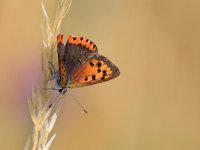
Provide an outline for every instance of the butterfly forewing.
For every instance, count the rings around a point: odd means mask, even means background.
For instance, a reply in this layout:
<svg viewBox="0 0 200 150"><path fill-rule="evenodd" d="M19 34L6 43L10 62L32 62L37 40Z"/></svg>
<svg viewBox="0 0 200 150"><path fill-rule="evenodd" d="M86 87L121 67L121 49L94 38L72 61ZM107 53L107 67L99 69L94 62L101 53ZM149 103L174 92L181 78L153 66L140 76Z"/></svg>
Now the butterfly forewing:
<svg viewBox="0 0 200 150"><path fill-rule="evenodd" d="M66 63L68 70L69 74L72 74L75 69L83 64L88 58L92 57L92 55L98 52L98 50L95 44L90 40L86 38L78 36L74 36L74 37L70 35L67 40L66 47L66 58L67 62Z"/></svg>

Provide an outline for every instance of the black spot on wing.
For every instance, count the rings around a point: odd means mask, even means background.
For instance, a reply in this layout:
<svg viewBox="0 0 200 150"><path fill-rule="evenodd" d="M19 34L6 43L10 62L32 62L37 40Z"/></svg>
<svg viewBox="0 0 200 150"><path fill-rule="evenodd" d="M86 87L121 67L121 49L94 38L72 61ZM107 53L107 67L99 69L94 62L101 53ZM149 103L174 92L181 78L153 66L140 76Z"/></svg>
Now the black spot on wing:
<svg viewBox="0 0 200 150"><path fill-rule="evenodd" d="M99 69L102 65L101 62L99 62L96 64Z"/></svg>
<svg viewBox="0 0 200 150"><path fill-rule="evenodd" d="M89 63L92 68L94 65L94 64L91 60Z"/></svg>
<svg viewBox="0 0 200 150"><path fill-rule="evenodd" d="M103 76L105 77L107 75L107 71L105 70L103 70Z"/></svg>
<svg viewBox="0 0 200 150"><path fill-rule="evenodd" d="M92 80L96 80L96 76L94 75L92 75Z"/></svg>
<svg viewBox="0 0 200 150"><path fill-rule="evenodd" d="M97 71L99 74L101 71L101 69L99 67Z"/></svg>

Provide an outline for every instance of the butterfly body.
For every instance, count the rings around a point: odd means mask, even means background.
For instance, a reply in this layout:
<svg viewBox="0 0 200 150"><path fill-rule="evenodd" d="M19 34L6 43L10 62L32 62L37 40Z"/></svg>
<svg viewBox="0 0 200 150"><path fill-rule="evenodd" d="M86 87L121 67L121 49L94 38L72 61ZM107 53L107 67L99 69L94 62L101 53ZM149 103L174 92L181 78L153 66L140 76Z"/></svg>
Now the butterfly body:
<svg viewBox="0 0 200 150"><path fill-rule="evenodd" d="M65 45L63 42L63 35L58 35L57 40L58 63L59 65L57 81L61 94L64 94L68 89L69 88L76 88L95 84L107 81L116 77L120 75L119 69L110 61L105 57L101 55L98 54L98 50L95 44L90 40L86 38L78 36L73 36L69 35L67 39L67 43Z"/></svg>

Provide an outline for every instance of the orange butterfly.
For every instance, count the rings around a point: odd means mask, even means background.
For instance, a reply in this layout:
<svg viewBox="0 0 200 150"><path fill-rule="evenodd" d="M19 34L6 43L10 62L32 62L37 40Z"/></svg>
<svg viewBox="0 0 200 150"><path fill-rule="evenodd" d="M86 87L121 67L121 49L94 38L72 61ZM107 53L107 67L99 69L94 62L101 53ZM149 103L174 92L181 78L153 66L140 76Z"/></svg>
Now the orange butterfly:
<svg viewBox="0 0 200 150"><path fill-rule="evenodd" d="M98 50L95 44L90 40L86 38L79 36L73 36L69 35L67 39L67 43L65 45L63 42L63 35L58 34L57 39L57 43L58 61L59 65L57 81L60 88L59 91L62 95L66 92L68 88L74 88L86 86L95 84L107 81L119 76L120 73L118 68L110 61L105 57L101 55L98 54Z"/></svg>

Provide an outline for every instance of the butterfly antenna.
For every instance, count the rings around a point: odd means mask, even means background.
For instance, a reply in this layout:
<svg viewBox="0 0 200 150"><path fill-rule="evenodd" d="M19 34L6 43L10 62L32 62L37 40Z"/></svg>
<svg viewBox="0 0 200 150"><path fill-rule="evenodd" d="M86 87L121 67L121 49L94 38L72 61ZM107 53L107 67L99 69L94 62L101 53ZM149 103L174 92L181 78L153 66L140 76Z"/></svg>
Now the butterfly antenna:
<svg viewBox="0 0 200 150"><path fill-rule="evenodd" d="M60 95L59 93L53 100L51 104L50 103L49 108L53 107L52 106ZM54 88L43 88L43 90L54 90L58 91L58 89Z"/></svg>
<svg viewBox="0 0 200 150"><path fill-rule="evenodd" d="M88 112L78 100L68 91L68 92L72 98L76 101L85 113L87 114Z"/></svg>
<svg viewBox="0 0 200 150"><path fill-rule="evenodd" d="M49 108L51 108L60 95L59 93L53 100L49 106Z"/></svg>

